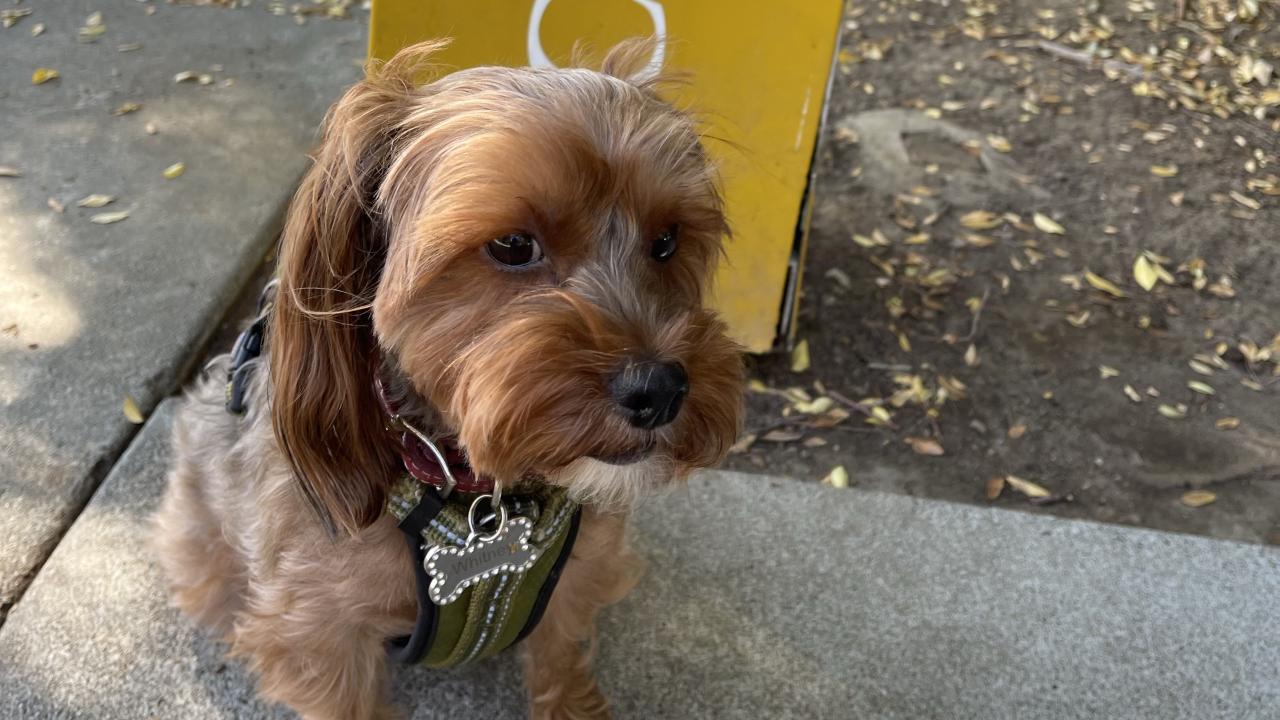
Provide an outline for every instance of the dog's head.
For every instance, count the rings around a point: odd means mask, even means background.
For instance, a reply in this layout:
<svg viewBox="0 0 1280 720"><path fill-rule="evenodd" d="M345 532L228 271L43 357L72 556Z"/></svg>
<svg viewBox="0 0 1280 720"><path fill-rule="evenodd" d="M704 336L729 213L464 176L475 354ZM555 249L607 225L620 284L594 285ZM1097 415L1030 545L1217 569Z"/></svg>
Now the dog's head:
<svg viewBox="0 0 1280 720"><path fill-rule="evenodd" d="M482 68L461 71L422 86L414 81L433 45L410 47L348 92L329 114L314 166L304 180L287 218L280 259L280 286L270 342L275 434L314 504L340 528L354 531L378 518L397 448L372 390L378 357L386 356L438 418L435 432L454 436L476 470L509 484L533 474L565 485L585 499L620 501L641 487L720 461L735 437L741 414L742 367L738 349L702 302L726 229L714 174L691 119L660 99L652 85L627 79L644 64L648 47L633 43L610 52L601 71Z"/></svg>

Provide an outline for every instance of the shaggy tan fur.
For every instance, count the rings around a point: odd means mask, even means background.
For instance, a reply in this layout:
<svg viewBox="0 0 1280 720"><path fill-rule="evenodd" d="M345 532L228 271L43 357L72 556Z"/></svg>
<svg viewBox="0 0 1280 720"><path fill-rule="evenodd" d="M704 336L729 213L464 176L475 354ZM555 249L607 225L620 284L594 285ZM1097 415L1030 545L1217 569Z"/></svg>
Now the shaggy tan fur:
<svg viewBox="0 0 1280 720"><path fill-rule="evenodd" d="M399 447L373 392L374 373L391 373L400 393L413 398L413 420L464 449L474 470L509 484L525 478L563 485L586 504L578 540L541 623L525 644L525 669L534 718L607 718L607 705L589 670L595 616L630 590L640 573L625 541L626 511L639 494L721 460L735 436L741 415L742 363L721 322L701 306L726 228L712 170L689 118L658 98L654 85L629 81L649 50L642 42L612 51L602 71L477 68L421 83L433 43L408 48L353 88L330 111L316 157L293 202L282 241L278 290L264 356L249 389L249 410L241 417L223 411L224 357L191 392L177 419L169 489L155 521L155 543L177 607L227 641L258 677L262 696L288 704L306 718L362 719L397 716L387 692L385 639L409 632L417 609L406 544L384 510L387 487L402 471ZM632 427L618 411L607 380L636 357L681 363L690 387L676 420L655 430ZM519 271L500 266L485 250L491 241L517 231L537 239L546 260ZM661 263L652 256L653 238L678 228L677 253Z"/></svg>

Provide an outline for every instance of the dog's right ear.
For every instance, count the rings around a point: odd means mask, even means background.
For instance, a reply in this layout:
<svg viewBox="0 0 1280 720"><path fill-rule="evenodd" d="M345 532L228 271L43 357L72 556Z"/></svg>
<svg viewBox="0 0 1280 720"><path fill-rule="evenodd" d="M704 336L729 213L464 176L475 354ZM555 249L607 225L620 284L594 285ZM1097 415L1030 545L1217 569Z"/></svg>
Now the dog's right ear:
<svg viewBox="0 0 1280 720"><path fill-rule="evenodd" d="M655 36L626 39L609 49L601 62L600 72L622 80L647 92L655 94L662 88L686 85L690 79L688 74L672 70L662 65L662 60L668 51L669 38Z"/></svg>
<svg viewBox="0 0 1280 720"><path fill-rule="evenodd" d="M383 509L387 485L399 454L372 386L379 355L374 338L370 309L380 278L387 240L374 198L392 152L398 125L417 92L417 77L425 59L445 44L432 41L407 48L385 65L368 67L367 77L349 90L325 117L320 145L289 209L282 238L278 267L279 283L268 343L272 384L271 412L275 436L307 498L331 531L355 532L377 520Z"/></svg>

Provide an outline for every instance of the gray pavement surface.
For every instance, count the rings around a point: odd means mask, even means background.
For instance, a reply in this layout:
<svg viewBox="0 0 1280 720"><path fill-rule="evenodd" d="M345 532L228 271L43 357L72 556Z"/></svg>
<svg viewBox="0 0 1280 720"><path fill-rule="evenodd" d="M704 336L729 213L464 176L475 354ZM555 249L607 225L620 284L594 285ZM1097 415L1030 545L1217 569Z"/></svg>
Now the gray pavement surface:
<svg viewBox="0 0 1280 720"><path fill-rule="evenodd" d="M705 473L688 486L646 504L637 515L636 537L650 570L635 593L604 616L600 649L601 678L620 718L1226 718L1242 720L1280 717L1280 552L1273 548L1047 517L733 473ZM232 718L289 717L254 700L250 678L165 604L160 579L145 546L146 521L162 489L172 402L165 403L149 422L63 540L0 632L0 717L16 720L40 718ZM472 668L438 674L408 667L397 674L396 693L413 718L522 718L522 699L514 657L507 655Z"/></svg>
<svg viewBox="0 0 1280 720"><path fill-rule="evenodd" d="M313 20L304 26L269 12L266 1L237 9L126 0L63 0L14 5L33 12L0 35L0 164L21 171L21 177L0 177L0 492L0 620L136 430L120 411L127 393L146 411L174 388L272 239L280 212L301 173L322 112L357 76L365 38L364 22ZM98 10L106 30L92 42L78 42L78 30ZM75 201L92 194L114 195L116 202L98 209L78 208ZM129 218L113 224L93 224L91 215L127 210ZM60 79L33 86L32 73L41 67L58 70ZM210 75L211 83L174 81L184 71ZM162 171L178 161L187 167L182 176L166 181ZM118 116L112 112L130 101L142 109ZM61 214L50 207L49 199L66 206ZM141 44L123 53L121 44Z"/></svg>

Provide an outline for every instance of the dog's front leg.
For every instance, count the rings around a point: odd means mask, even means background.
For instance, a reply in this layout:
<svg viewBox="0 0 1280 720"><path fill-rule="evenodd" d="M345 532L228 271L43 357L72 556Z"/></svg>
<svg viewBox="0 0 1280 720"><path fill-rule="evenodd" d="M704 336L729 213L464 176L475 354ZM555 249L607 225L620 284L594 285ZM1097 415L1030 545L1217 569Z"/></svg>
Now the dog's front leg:
<svg viewBox="0 0 1280 720"><path fill-rule="evenodd" d="M306 720L388 720L402 716L388 701L386 652L384 646L385 631L361 622L352 622L323 597L307 598L296 592L266 593L278 596L273 600L254 602L252 611L242 616L236 626L232 655L245 658L252 671L258 676L260 693L268 699L288 705Z"/></svg>
<svg viewBox="0 0 1280 720"><path fill-rule="evenodd" d="M625 543L625 515L599 513L585 507L574 548L540 623L527 640L524 656L525 680L530 696L531 716L534 720L610 718L607 701L598 688L591 667L595 635L595 620L600 610L626 596L639 577L641 564Z"/></svg>

